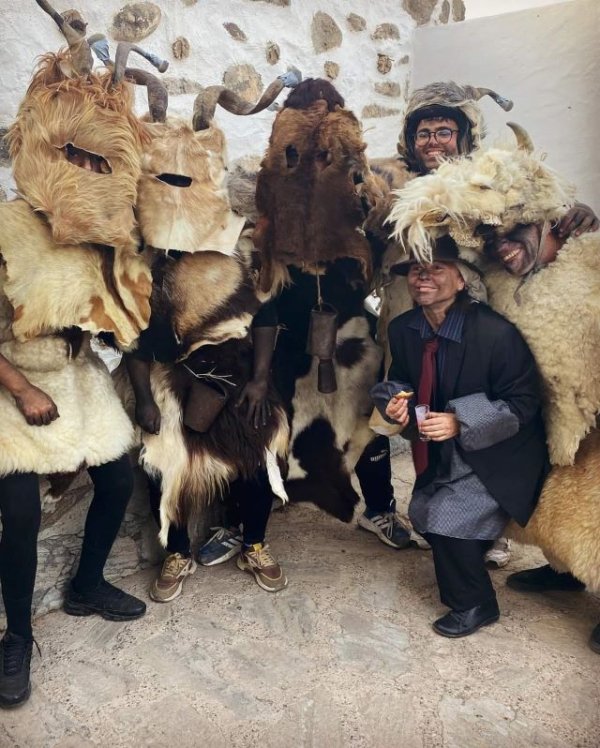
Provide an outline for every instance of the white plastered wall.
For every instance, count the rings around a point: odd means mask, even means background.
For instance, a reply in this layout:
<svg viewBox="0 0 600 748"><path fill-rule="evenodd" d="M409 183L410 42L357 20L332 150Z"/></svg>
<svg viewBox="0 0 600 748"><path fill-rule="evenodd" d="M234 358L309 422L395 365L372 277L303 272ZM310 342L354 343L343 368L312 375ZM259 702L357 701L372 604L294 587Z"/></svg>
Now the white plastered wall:
<svg viewBox="0 0 600 748"><path fill-rule="evenodd" d="M600 213L600 156L598 124L600 120L600 2L596 0L574 0L568 2L501 15L470 20L452 26L416 29L413 41L414 48L411 87L415 88L435 80L453 80L492 88L514 101L514 109L507 115L487 97L481 101L489 132L486 143L492 143L500 137L511 138L504 123L510 119L524 126L532 137L536 147L547 153L547 162L577 184L579 198Z"/></svg>

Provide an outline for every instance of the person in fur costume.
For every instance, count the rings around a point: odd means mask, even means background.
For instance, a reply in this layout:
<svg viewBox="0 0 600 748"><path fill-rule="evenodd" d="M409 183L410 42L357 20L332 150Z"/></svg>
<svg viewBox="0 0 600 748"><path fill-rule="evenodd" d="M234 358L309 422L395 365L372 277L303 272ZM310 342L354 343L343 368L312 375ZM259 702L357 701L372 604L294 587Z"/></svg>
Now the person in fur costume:
<svg viewBox="0 0 600 748"><path fill-rule="evenodd" d="M146 604L105 582L103 568L122 521L134 482L127 452L133 441L133 430L104 365L90 349L90 335L107 335L122 349L131 348L150 319L150 274L137 253L133 209L139 175L143 133L133 113L130 87L111 74L92 72L90 47L84 35L85 24L74 10L61 17L43 0L37 2L55 20L69 44L69 50L43 56L8 135L19 197L0 206L0 507L3 528L0 546L0 578L8 628L0 644L0 706L9 707L23 703L29 696L32 643L31 610L36 568L36 545L41 516L39 477L87 469L94 485L94 494L87 515L78 569L67 590L64 611L79 617L96 613L109 620L131 620L144 614Z"/></svg>
<svg viewBox="0 0 600 748"><path fill-rule="evenodd" d="M399 196L390 217L395 235L419 257L428 258L432 239L448 231L462 247L463 255L475 252L486 265L485 277L491 306L518 326L533 351L543 379L543 411L552 468L536 509L525 528L512 527L511 533L520 541L540 546L551 565L510 576L509 586L526 591L588 588L600 591L600 492L597 479L600 456L600 440L595 425L600 406L600 386L594 374L600 364L600 235L578 231L565 238L563 221L574 201L574 190L534 152L532 143L522 128L510 123L518 137L519 149L497 148L475 154L471 158L441 165L435 173L406 187ZM600 650L600 625L592 632L591 647ZM588 228L597 229L598 221L594 217Z"/></svg>
<svg viewBox="0 0 600 748"><path fill-rule="evenodd" d="M486 128L479 101L487 95L505 111L510 111L514 103L490 89L466 85L459 85L452 81L432 83L414 91L409 100L397 147L399 156L396 160L386 159L375 160L373 169L389 172L391 162L394 166L391 185L397 190L413 179L436 171L441 159L450 159L471 153L479 149L486 134ZM403 254L402 248L396 241L389 242L382 263L379 294L382 299L379 327L379 338L389 357L386 341L387 328L391 320L412 307L405 278L392 270ZM595 215L586 205L575 206L562 220L560 230L563 234L587 230ZM510 540L500 537L486 555L487 564L497 567L504 567L510 560ZM387 236L389 231L386 219L392 204L391 199L379 215L373 215L369 222L375 234ZM485 287L480 283L477 291L471 290L480 300L486 301ZM389 427L379 424L380 430L393 431Z"/></svg>
<svg viewBox="0 0 600 748"><path fill-rule="evenodd" d="M286 404L291 422L291 439L286 488L292 500L309 500L345 522L351 519L359 497L350 481L355 469L367 506L363 521L388 547L407 547L410 537L396 516L388 451L372 439L367 423L369 407L368 390L377 378L381 355L371 336L363 302L370 290L376 261L371 245L361 228L368 211L383 197L385 183L372 175L367 162L360 124L331 82L309 78L294 89L275 119L267 151L258 174L256 193L257 219L254 240L261 251L266 272L271 274L268 282L278 283L282 289L272 305L280 326L273 366L276 385Z"/></svg>
<svg viewBox="0 0 600 748"><path fill-rule="evenodd" d="M141 464L150 478L151 503L160 525L159 538L168 553L149 594L153 600L166 603L180 594L184 580L197 568L191 554L188 524L196 514L228 490L234 481L243 531L238 567L253 574L260 587L273 593L286 587L287 578L265 542L266 528L275 492L285 499L277 460L285 458L288 438L287 418L268 379L276 329L269 321L253 323L253 318L269 295L269 288L258 289L259 270L252 242L244 232L244 219L231 210L226 187L225 134L212 122L217 103L240 116L260 111L274 101L284 86L296 82L293 72L273 82L254 107L223 87L207 87L196 98L192 123L166 116L166 91L162 97L156 80L149 86L151 122L146 125L151 138L144 152L137 207L143 241L143 254L153 278L150 326L141 336L139 349L126 360L135 396L135 420L142 430Z"/></svg>

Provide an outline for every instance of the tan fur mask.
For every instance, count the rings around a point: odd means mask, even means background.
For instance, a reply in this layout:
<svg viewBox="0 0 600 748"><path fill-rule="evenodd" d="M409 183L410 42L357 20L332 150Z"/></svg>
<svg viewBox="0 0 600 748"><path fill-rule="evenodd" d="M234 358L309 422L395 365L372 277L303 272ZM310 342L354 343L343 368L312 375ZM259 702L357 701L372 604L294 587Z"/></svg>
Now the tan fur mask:
<svg viewBox="0 0 600 748"><path fill-rule="evenodd" d="M10 150L13 161L15 179L21 196L36 210L44 213L50 224L54 240L61 244L95 243L117 246L132 242L135 225L133 209L140 170L140 161L143 132L131 109L132 100L129 84L112 85L110 73L98 75L92 72L86 77L68 77L64 72L69 52L45 55L21 105L16 120L9 133Z"/></svg>
<svg viewBox="0 0 600 748"><path fill-rule="evenodd" d="M197 131L181 120L170 119L163 123L152 123L147 126L152 139L145 150L142 163L142 172L138 193L138 215L143 238L148 245L164 250L177 250L191 253L204 250L228 251L233 249L244 222L232 215L225 183L225 139L220 129L213 125L206 129Z"/></svg>

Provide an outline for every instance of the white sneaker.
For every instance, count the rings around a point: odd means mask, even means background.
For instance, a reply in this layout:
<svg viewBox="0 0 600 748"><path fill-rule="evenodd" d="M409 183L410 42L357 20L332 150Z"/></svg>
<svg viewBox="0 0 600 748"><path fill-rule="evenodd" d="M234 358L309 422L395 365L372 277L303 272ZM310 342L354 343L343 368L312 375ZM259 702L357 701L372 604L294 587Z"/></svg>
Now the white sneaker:
<svg viewBox="0 0 600 748"><path fill-rule="evenodd" d="M511 540L506 538L501 537L495 541L494 545L488 550L484 557L485 563L494 568L501 568L507 565L511 557Z"/></svg>

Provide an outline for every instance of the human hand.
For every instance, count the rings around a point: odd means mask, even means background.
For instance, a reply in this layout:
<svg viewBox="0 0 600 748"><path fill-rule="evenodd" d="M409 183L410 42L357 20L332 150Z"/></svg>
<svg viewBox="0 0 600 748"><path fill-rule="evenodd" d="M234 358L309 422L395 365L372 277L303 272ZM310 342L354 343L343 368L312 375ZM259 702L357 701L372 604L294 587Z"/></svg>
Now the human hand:
<svg viewBox="0 0 600 748"><path fill-rule="evenodd" d="M386 407L385 414L400 424L401 428L403 429L407 426L409 421L408 404L408 398L404 398L393 396Z"/></svg>
<svg viewBox="0 0 600 748"><path fill-rule="evenodd" d="M161 426L161 413L154 399L149 399L139 400L136 401L135 414L135 421L145 432L156 435L159 434Z"/></svg>
<svg viewBox="0 0 600 748"><path fill-rule="evenodd" d="M460 432L460 425L456 416L454 413L445 413L429 412L420 425L420 433L425 437L432 441L441 442L456 437Z"/></svg>
<svg viewBox="0 0 600 748"><path fill-rule="evenodd" d="M242 390L236 404L236 408L246 404L247 406L246 420L256 429L261 425L266 426L267 420L271 413L271 407L267 399L268 385L267 380L257 379L248 382Z"/></svg>
<svg viewBox="0 0 600 748"><path fill-rule="evenodd" d="M17 394L14 395L15 402L17 407L22 414L29 425L39 426L48 425L59 417L57 406L51 398L40 389L28 383L25 388Z"/></svg>
<svg viewBox="0 0 600 748"><path fill-rule="evenodd" d="M584 233L597 231L600 226L598 218L590 207L581 203L576 203L563 217L560 222L558 228L558 237L567 239L571 236L578 236Z"/></svg>

